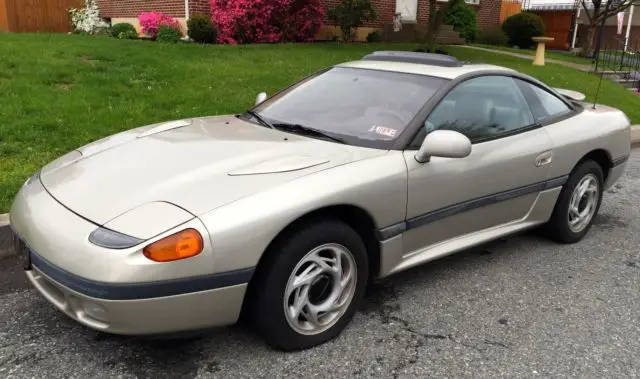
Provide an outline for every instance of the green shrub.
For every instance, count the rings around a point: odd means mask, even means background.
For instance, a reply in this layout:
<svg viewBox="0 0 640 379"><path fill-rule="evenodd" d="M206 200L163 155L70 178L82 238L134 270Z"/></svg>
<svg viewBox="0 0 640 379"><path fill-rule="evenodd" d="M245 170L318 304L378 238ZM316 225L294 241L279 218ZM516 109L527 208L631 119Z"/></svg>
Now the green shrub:
<svg viewBox="0 0 640 379"><path fill-rule="evenodd" d="M376 30L368 34L366 38L367 42L371 43L375 43L383 41L382 40L382 36L380 32Z"/></svg>
<svg viewBox="0 0 640 379"><path fill-rule="evenodd" d="M501 27L496 26L494 27L480 31L477 40L478 43L482 44L498 46L505 46L508 42L508 38L503 31Z"/></svg>
<svg viewBox="0 0 640 379"><path fill-rule="evenodd" d="M508 38L508 43L511 45L515 45L521 48L529 48L535 44L531 37L543 36L545 32L545 26L540 16L527 12L521 12L510 17L505 20L502 25L502 29Z"/></svg>
<svg viewBox="0 0 640 379"><path fill-rule="evenodd" d="M156 37L156 41L163 43L175 43L179 42L182 37L182 33L174 27L166 25L162 25L158 28L158 32Z"/></svg>
<svg viewBox="0 0 640 379"><path fill-rule="evenodd" d="M138 33L133 25L128 23L119 23L112 26L110 31L112 36L116 38L125 39L130 39L138 37Z"/></svg>
<svg viewBox="0 0 640 379"><path fill-rule="evenodd" d="M139 37L137 32L133 31L126 31L118 34L117 38L120 39L136 39Z"/></svg>
<svg viewBox="0 0 640 379"><path fill-rule="evenodd" d="M341 0L341 2L335 7L329 10L327 13L328 18L333 24L338 25L342 32L343 40L350 41L355 37L355 33L358 27L362 26L364 23L375 20L377 17L377 11L370 0Z"/></svg>
<svg viewBox="0 0 640 379"><path fill-rule="evenodd" d="M463 0L449 0L446 6L446 10L444 12L443 22L448 25L452 25L454 30L458 32L462 38L469 42L475 41L478 31L476 20L476 12L474 8L469 5Z"/></svg>
<svg viewBox="0 0 640 379"><path fill-rule="evenodd" d="M210 17L205 15L194 15L189 19L188 23L188 34L190 38L199 43L215 43L217 40L217 30L213 24Z"/></svg>

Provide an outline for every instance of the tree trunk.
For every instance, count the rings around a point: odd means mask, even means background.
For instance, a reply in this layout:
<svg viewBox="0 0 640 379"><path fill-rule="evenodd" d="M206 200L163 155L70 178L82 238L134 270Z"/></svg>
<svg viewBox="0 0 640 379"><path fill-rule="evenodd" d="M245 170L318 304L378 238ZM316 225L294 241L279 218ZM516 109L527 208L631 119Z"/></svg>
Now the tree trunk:
<svg viewBox="0 0 640 379"><path fill-rule="evenodd" d="M586 37L583 41L583 56L586 58L592 58L595 51L595 48L597 25L589 25L587 31Z"/></svg>
<svg viewBox="0 0 640 379"><path fill-rule="evenodd" d="M429 16L428 20L427 39L427 44L428 48L433 47L435 40L437 29L437 19L436 15L437 9L437 0L429 0Z"/></svg>

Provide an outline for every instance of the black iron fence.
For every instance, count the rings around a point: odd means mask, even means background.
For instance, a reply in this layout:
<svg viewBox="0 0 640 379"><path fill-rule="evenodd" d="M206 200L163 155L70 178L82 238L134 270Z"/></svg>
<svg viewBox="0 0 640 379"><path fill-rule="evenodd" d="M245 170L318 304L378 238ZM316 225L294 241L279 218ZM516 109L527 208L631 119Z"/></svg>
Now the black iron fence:
<svg viewBox="0 0 640 379"><path fill-rule="evenodd" d="M639 91L640 85L640 43L627 43L624 38L615 38L602 42L599 51L596 51L594 59L595 67L595 72L609 77L629 88L633 88Z"/></svg>

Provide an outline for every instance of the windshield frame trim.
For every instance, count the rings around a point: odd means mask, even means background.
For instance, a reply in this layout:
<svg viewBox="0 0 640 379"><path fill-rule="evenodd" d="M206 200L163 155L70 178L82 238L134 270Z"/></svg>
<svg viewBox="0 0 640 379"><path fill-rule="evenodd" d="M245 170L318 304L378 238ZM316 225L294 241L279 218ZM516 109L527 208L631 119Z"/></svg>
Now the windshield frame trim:
<svg viewBox="0 0 640 379"><path fill-rule="evenodd" d="M362 67L353 67L337 64L314 72L291 84L279 90L259 104L253 106L249 110L254 112L263 104L275 97L308 80L337 68L341 69L371 71L393 74L401 74L411 76L441 80L442 84L437 89L425 102L419 109L411 121L404 127L402 131L395 140L375 140L364 139L356 136L334 133L337 137L343 140L346 145L384 150L394 150L403 151L408 144L406 134L413 136L418 130L421 116L425 110L431 111L430 101L439 94L442 90L450 87L450 84L453 80L437 76L408 72ZM353 144L351 140L357 140L366 141L366 143L360 144ZM309 136L304 136L310 138L316 138ZM288 131L282 131L297 134Z"/></svg>

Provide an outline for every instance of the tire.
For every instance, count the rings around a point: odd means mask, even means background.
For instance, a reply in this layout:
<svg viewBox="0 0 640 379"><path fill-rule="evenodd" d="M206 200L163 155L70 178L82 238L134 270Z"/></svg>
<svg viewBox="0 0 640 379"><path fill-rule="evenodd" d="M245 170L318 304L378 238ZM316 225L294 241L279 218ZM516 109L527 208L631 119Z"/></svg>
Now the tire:
<svg viewBox="0 0 640 379"><path fill-rule="evenodd" d="M338 336L352 319L364 294L368 277L368 258L365 246L358 233L347 224L336 220L317 220L294 230L276 241L266 254L264 262L261 262L249 301L251 301L249 317L267 344L277 349L287 351L303 350L326 342ZM338 270L330 270L328 266L334 262L322 267L318 262L329 262L317 257L336 257L340 257L342 275L339 280L346 283L344 291L336 290ZM310 310L330 304L343 304L339 311L314 313ZM315 330L304 330L305 326L314 327L307 314L316 314L321 322L332 321L321 327L315 325ZM301 277L314 279L292 291L295 283L294 271ZM296 305L303 304L299 317L287 316L286 311L295 313ZM349 271L352 279L347 281L343 275ZM296 298L308 301L294 302ZM288 297L287 290L291 293Z"/></svg>
<svg viewBox="0 0 640 379"><path fill-rule="evenodd" d="M543 228L546 235L551 239L557 242L569 244L581 241L591 228L599 210L602 200L604 180L603 168L593 160L586 160L578 165L570 175L560 194L550 220ZM584 203L587 204L593 204L594 209L591 217L578 228L571 228L570 219L575 213L569 214L572 199L577 187L588 179L593 179L597 186L594 196L598 198L592 203ZM579 209L587 209L582 207L583 202L580 202Z"/></svg>

